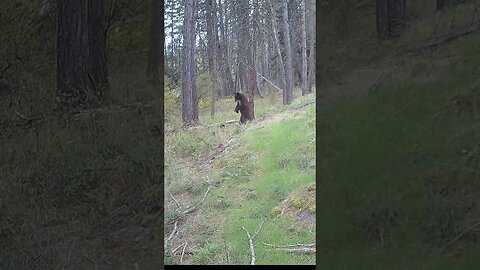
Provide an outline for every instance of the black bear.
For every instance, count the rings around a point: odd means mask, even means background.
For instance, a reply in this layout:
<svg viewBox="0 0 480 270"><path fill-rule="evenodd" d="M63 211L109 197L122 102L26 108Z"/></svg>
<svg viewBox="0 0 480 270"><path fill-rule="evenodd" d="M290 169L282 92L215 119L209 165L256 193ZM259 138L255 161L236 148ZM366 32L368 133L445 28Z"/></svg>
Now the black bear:
<svg viewBox="0 0 480 270"><path fill-rule="evenodd" d="M235 96L235 100L237 104L235 108L235 112L238 113L239 110L241 114L240 120L240 123L244 123L247 121L251 121L253 120L251 108L251 104L249 102L247 97L241 93L236 93Z"/></svg>

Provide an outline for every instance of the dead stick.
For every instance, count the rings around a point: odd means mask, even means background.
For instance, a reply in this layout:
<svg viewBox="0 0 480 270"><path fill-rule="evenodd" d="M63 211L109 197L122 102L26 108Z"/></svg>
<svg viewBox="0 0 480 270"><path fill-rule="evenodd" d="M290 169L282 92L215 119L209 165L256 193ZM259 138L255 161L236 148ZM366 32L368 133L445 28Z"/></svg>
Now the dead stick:
<svg viewBox="0 0 480 270"><path fill-rule="evenodd" d="M242 226L242 228L247 234L247 236L249 240L249 244L251 255L251 265L255 265L256 259L255 255L253 239L259 232L262 228L266 220L264 220L257 231L256 231L254 235L252 237L251 235L247 229L244 229L246 228Z"/></svg>
<svg viewBox="0 0 480 270"><path fill-rule="evenodd" d="M169 237L165 240L165 246L169 240L170 241L173 236L175 233L177 229L177 225L178 221L175 221L174 226L174 228L172 232Z"/></svg>
<svg viewBox="0 0 480 270"><path fill-rule="evenodd" d="M178 207L179 208L181 208L180 204L178 203L174 197L170 194L171 197Z"/></svg>
<svg viewBox="0 0 480 270"><path fill-rule="evenodd" d="M480 222L477 222L472 226L467 229L463 232L453 239L442 248L441 253L445 252L447 248L460 239L464 236L469 232L473 230L477 227L480 226Z"/></svg>
<svg viewBox="0 0 480 270"><path fill-rule="evenodd" d="M309 254L316 253L316 249L315 248L311 248L303 247L301 248L278 248L275 250L279 250L294 253L305 253Z"/></svg>
<svg viewBox="0 0 480 270"><path fill-rule="evenodd" d="M182 214L184 214L184 215L189 213L195 210L198 206L204 202L210 190L210 186L208 186L208 188L205 194L200 202L196 205L192 207L185 210Z"/></svg>
<svg viewBox="0 0 480 270"><path fill-rule="evenodd" d="M255 260L256 262L254 247L253 240L249 232L242 226L242 229L247 233L248 241L249 239L249 244L251 255L251 265L255 265Z"/></svg>
<svg viewBox="0 0 480 270"><path fill-rule="evenodd" d="M283 245L276 245L264 243L261 243L267 246L273 247L276 248L280 248L297 247L314 247L316 245L315 243L311 244L299 244Z"/></svg>
<svg viewBox="0 0 480 270"><path fill-rule="evenodd" d="M180 263L183 263L183 258L185 251L186 248L188 244L188 242L185 242L184 248L183 248L181 256Z"/></svg>

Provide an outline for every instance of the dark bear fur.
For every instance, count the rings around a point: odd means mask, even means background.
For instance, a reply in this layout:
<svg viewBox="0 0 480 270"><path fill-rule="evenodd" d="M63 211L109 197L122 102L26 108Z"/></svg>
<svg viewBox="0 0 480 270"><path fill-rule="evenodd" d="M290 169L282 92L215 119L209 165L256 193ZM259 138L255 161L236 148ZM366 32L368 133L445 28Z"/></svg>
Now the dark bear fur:
<svg viewBox="0 0 480 270"><path fill-rule="evenodd" d="M247 97L241 93L236 93L235 96L235 100L237 104L235 108L235 112L238 113L239 110L241 114L240 120L240 123L244 123L247 121L251 121L253 120L251 108L251 104L249 102Z"/></svg>

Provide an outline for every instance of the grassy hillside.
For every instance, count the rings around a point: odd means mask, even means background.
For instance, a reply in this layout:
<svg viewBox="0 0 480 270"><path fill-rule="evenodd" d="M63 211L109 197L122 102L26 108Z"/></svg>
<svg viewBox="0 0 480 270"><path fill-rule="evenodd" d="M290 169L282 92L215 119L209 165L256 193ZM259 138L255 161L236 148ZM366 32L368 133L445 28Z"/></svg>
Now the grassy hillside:
<svg viewBox="0 0 480 270"><path fill-rule="evenodd" d="M257 120L246 125L232 124L221 127L216 125L205 128L167 132L165 144L165 190L166 222L165 239L172 233L176 220L179 232L166 246L166 264L180 264L181 251L171 252L178 246L188 242L187 253L182 262L189 264L249 264L251 259L247 235L242 226L253 235L264 221L262 228L254 239L257 264L315 264L315 254L296 254L278 250L263 244L284 245L300 243L309 244L315 242L315 105L311 104L300 109L292 109L306 101L313 100L314 96L297 99L291 106L275 109L281 102L281 96L275 92L264 98L257 98L255 105ZM217 102L219 110L224 112L219 117L239 118L233 111L234 106L233 97ZM183 210L188 205L196 205L205 195L209 186L210 191L203 204L199 205L198 210L190 214L180 215L179 205Z"/></svg>
<svg viewBox="0 0 480 270"><path fill-rule="evenodd" d="M398 54L398 48L387 53L383 60L363 65L373 70L373 74L391 73L382 81L373 75L364 77L360 80L371 80L371 86L356 90L353 82L346 81L344 87L328 90L333 92L340 89L348 94L338 96L350 98L333 98L326 102L319 117L318 125L318 181L319 193L318 230L320 262L324 269L474 269L480 265L480 244L478 240L480 229L480 153L479 149L480 129L479 123L480 95L479 67L480 61L480 34L475 34L444 44L438 48L411 54ZM410 37L434 24L431 16L415 23L401 40L391 46L415 47L417 40ZM469 10L461 5L459 12Z"/></svg>

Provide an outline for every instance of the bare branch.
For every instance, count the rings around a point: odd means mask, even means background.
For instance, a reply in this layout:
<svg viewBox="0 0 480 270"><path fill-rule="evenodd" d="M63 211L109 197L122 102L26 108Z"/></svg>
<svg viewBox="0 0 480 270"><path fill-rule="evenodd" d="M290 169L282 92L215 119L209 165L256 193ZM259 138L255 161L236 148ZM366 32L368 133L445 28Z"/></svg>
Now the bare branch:
<svg viewBox="0 0 480 270"><path fill-rule="evenodd" d="M450 241L441 249L441 253L445 252L451 245L460 239L468 233L472 231L478 227L480 226L480 221L479 221L474 224L461 233Z"/></svg>
<svg viewBox="0 0 480 270"><path fill-rule="evenodd" d="M315 247L316 243L310 244L302 244L296 243L298 244L282 245L276 245L265 243L261 243L264 245L276 248L281 248L298 247Z"/></svg>
<svg viewBox="0 0 480 270"><path fill-rule="evenodd" d="M280 91L284 92L283 91L283 90L276 85L261 74L255 70L249 65L245 63L240 61L243 64L253 70L261 77L264 79L273 86Z"/></svg>
<svg viewBox="0 0 480 270"><path fill-rule="evenodd" d="M248 241L249 239L249 244L251 255L251 265L255 265L256 259L255 255L254 246L253 240L255 236L259 233L263 226L266 221L267 220L264 220L257 231L255 233L253 236L250 233L246 228L242 226L242 229L247 233Z"/></svg>
<svg viewBox="0 0 480 270"><path fill-rule="evenodd" d="M297 253L312 254L316 253L316 249L314 248L303 247L299 247L297 248L279 248L276 250L280 250L293 253Z"/></svg>
<svg viewBox="0 0 480 270"><path fill-rule="evenodd" d="M175 198L170 194L170 196L178 207L179 208L181 208L180 204L179 204Z"/></svg>
<svg viewBox="0 0 480 270"><path fill-rule="evenodd" d="M173 237L177 230L177 225L178 221L177 220L174 224L174 228L171 233L169 237L165 240L165 245L167 245L168 241L170 241Z"/></svg>
<svg viewBox="0 0 480 270"><path fill-rule="evenodd" d="M172 250L172 254L175 254L176 251L185 245L185 243L180 244L177 248L176 248Z"/></svg>
<svg viewBox="0 0 480 270"><path fill-rule="evenodd" d="M192 207L188 208L182 212L183 215L193 212L198 206L204 202L210 190L210 186L208 186L208 188L205 194L202 199L199 203Z"/></svg>
<svg viewBox="0 0 480 270"><path fill-rule="evenodd" d="M188 242L185 242L184 248L183 248L180 260L180 263L183 263L183 258L185 251L186 248L188 244Z"/></svg>

